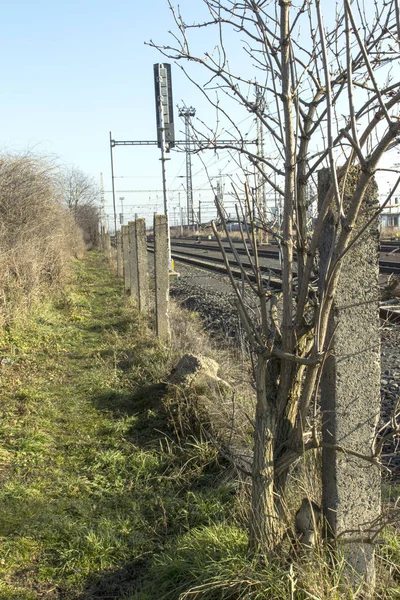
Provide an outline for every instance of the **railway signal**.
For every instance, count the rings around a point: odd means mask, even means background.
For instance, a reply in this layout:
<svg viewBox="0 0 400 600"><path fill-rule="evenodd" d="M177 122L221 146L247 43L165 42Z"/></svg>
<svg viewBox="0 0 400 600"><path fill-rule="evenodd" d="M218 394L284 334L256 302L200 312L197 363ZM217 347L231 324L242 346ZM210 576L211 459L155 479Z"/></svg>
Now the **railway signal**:
<svg viewBox="0 0 400 600"><path fill-rule="evenodd" d="M154 65L154 77L156 105L157 136L158 146L161 150L162 175L164 210L167 220L169 267L171 272L173 269L171 255L170 230L169 223L167 190L166 177L166 169L165 164L167 159L165 155L175 143L174 134L172 94L171 68L169 64L163 63L158 63Z"/></svg>

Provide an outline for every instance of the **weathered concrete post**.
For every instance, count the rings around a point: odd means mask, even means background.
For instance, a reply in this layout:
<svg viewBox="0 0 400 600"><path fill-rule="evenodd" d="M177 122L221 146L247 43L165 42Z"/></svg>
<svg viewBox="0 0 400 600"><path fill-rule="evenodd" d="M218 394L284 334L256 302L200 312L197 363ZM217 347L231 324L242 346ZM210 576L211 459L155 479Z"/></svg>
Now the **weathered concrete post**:
<svg viewBox="0 0 400 600"><path fill-rule="evenodd" d="M124 283L124 287L125 291L130 291L130 254L129 241L128 226L123 224L122 229L122 239L123 261Z"/></svg>
<svg viewBox="0 0 400 600"><path fill-rule="evenodd" d="M107 258L110 263L112 258L111 245L111 241L109 232L105 232L104 237L104 251Z"/></svg>
<svg viewBox="0 0 400 600"><path fill-rule="evenodd" d="M145 219L136 219L136 238L137 260L138 293L139 309L142 312L146 310L148 306L149 291L148 274L148 258L147 249L146 226Z"/></svg>
<svg viewBox="0 0 400 600"><path fill-rule="evenodd" d="M331 341L332 354L326 359L321 386L322 432L324 445L322 459L323 510L332 534L337 540L337 549L343 552L349 566L346 575L349 585L354 588L361 584L365 587L363 597L372 597L375 582L374 547L370 543L350 542L349 538L368 538L368 529L380 513L380 472L377 466L345 451L355 452L367 456L372 456L375 431L380 409L380 354L379 309L378 219L375 219L343 259L339 284L331 314L327 339ZM330 260L330 249L334 240L337 215L333 211L327 215L320 247L320 282L323 278ZM364 226L374 213L378 205L376 184L372 183L369 187L358 217L355 234ZM319 173L319 199L322 200L330 184L329 170L325 169ZM344 195L344 204L354 191L358 171L349 172Z"/></svg>
<svg viewBox="0 0 400 600"><path fill-rule="evenodd" d="M166 215L154 215L154 237L155 253L154 257L155 273L155 297L156 319L156 331L159 338L168 343L170 339L169 308L169 263L168 240L168 221Z"/></svg>
<svg viewBox="0 0 400 600"><path fill-rule="evenodd" d="M104 226L101 226L100 229L100 233L99 246L100 250L104 252L105 250L105 230Z"/></svg>
<svg viewBox="0 0 400 600"><path fill-rule="evenodd" d="M128 224L129 236L130 255L129 259L130 267L130 291L131 297L138 301L138 271L137 250L136 225L134 221L130 221Z"/></svg>
<svg viewBox="0 0 400 600"><path fill-rule="evenodd" d="M116 249L117 271L117 275L122 278L123 276L123 269L122 248L122 238L121 231L118 230L116 233Z"/></svg>

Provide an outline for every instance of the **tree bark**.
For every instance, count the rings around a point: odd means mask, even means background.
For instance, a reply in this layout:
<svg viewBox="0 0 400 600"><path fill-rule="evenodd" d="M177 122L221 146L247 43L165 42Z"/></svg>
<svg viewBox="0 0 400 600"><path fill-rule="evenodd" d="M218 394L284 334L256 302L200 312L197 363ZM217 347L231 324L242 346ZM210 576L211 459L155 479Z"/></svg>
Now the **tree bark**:
<svg viewBox="0 0 400 600"><path fill-rule="evenodd" d="M255 553L270 554L280 542L283 534L281 523L276 507L274 489L274 443L276 427L276 410L270 395L272 391L268 378L268 360L264 353L259 353L256 369L256 381L257 397L255 417L254 446L254 451L252 473L252 494L251 511L249 521L249 547Z"/></svg>

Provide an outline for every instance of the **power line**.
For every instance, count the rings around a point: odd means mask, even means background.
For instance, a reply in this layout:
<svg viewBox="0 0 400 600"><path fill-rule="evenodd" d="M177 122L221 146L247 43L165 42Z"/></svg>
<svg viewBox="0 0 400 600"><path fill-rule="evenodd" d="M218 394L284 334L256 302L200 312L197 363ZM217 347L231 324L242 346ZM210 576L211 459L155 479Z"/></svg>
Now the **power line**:
<svg viewBox="0 0 400 600"><path fill-rule="evenodd" d="M119 189L115 192L122 193L160 193L164 191L161 189L135 189L123 190L125 189L119 190ZM182 192L182 187L180 187L176 189L170 189L169 188L168 193L173 193ZM200 187L202 188L193 188L193 191L203 191L208 188L205 187ZM106 190L103 192L108 194L113 193L112 190ZM212 187L209 187L210 191Z"/></svg>

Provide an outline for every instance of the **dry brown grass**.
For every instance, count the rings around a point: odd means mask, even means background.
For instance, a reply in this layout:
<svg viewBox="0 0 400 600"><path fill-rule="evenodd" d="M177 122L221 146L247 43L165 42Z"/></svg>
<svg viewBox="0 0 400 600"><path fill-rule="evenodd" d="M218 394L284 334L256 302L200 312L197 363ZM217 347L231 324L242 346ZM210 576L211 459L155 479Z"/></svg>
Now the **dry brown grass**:
<svg viewBox="0 0 400 600"><path fill-rule="evenodd" d="M171 343L172 353L180 357L186 353L205 356L214 359L219 365L218 376L222 379L221 383L211 381L195 383L188 387L178 386L172 399L177 429L183 430L184 434L193 433L207 439L217 446L222 455L239 468L246 470L250 468L253 431L252 419L255 403L255 395L252 383L251 364L249 357L242 346L231 339L216 335L212 337L203 329L200 317L196 314L181 307L176 302L170 302L170 310L172 339Z"/></svg>
<svg viewBox="0 0 400 600"><path fill-rule="evenodd" d="M65 278L71 256L76 255L83 251L82 237L72 218L57 196L55 181L55 166L42 159L29 155L15 156L3 154L0 159L0 320L4 323L31 305L45 293L59 289Z"/></svg>

